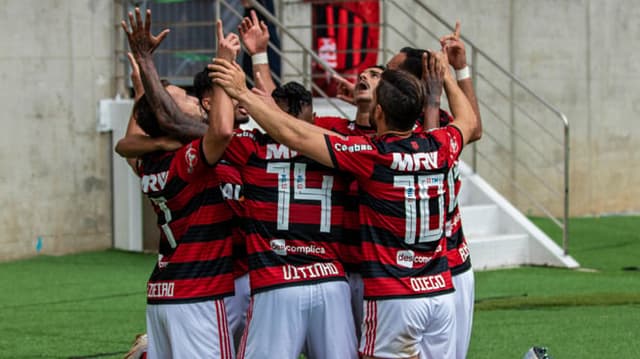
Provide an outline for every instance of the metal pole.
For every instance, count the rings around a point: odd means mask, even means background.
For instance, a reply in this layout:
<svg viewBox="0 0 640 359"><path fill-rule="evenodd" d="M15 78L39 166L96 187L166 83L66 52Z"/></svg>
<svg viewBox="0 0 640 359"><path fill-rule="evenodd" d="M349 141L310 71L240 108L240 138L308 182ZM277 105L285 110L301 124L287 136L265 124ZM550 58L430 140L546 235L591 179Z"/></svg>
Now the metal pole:
<svg viewBox="0 0 640 359"><path fill-rule="evenodd" d="M477 89L477 66L478 68L477 59L477 52L475 46L471 46L471 53L472 65L471 70L472 84L476 93L476 96L478 96ZM472 168L475 174L478 172L477 167L477 151L478 153L477 145L477 141L473 143L472 160Z"/></svg>
<svg viewBox="0 0 640 359"><path fill-rule="evenodd" d="M568 121L566 116L562 115L564 121L566 125L564 127L564 139L565 143L564 160L564 215L563 238L563 244L564 254L568 256L569 250L569 184L569 180L570 176L569 169L569 157L570 153L569 130Z"/></svg>
<svg viewBox="0 0 640 359"><path fill-rule="evenodd" d="M303 64L303 84L305 88L309 88L309 87L311 80L310 69L309 58L307 54L308 53L303 52L302 56Z"/></svg>

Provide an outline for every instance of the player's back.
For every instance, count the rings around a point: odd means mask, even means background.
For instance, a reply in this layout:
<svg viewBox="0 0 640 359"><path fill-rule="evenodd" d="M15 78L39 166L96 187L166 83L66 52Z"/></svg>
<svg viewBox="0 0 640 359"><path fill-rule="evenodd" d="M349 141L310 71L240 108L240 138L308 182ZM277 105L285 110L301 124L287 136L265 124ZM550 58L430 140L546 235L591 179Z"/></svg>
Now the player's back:
<svg viewBox="0 0 640 359"><path fill-rule="evenodd" d="M252 289L253 293L276 287L337 280L344 280L344 270L337 258L336 242L342 237L342 220L344 195L347 189L344 180L334 171L276 142L268 136L255 131L237 132L225 154L225 158L241 168L243 183L244 204L248 221L245 226Z"/></svg>
<svg viewBox="0 0 640 359"><path fill-rule="evenodd" d="M152 304L203 301L233 294L233 283L231 253L232 249L230 225L232 214L223 202L218 179L205 161L199 139L174 152L158 153L150 154L142 158L138 171L141 176L142 190L152 202L157 215L161 234L159 245L159 258L148 284L148 303Z"/></svg>
<svg viewBox="0 0 640 359"><path fill-rule="evenodd" d="M413 133L407 138L391 135L369 138L365 137L344 139L330 137L332 153L337 168L353 173L357 178L360 194L360 217L363 261L361 269L365 287L365 299L375 299L397 297L426 296L452 291L451 277L445 254L446 243L444 228L447 200L445 184L449 170L459 155L461 138L458 129L449 127L428 132Z"/></svg>

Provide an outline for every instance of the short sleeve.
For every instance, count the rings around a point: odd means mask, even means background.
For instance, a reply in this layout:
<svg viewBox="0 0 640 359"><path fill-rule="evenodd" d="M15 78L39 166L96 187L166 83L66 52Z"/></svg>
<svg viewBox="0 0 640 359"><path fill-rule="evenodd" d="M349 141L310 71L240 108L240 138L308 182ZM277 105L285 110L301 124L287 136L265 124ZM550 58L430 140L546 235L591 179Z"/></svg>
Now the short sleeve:
<svg viewBox="0 0 640 359"><path fill-rule="evenodd" d="M223 158L230 163L237 166L244 166L247 162L252 153L256 152L256 137L260 134L255 130L251 131L243 130L239 130L235 132L233 137L225 150Z"/></svg>
<svg viewBox="0 0 640 359"><path fill-rule="evenodd" d="M454 125L448 125L443 127L429 131L429 134L433 136L442 144L441 151L446 151L448 159L452 162L458 161L462 148L463 142L462 134L460 130Z"/></svg>
<svg viewBox="0 0 640 359"><path fill-rule="evenodd" d="M174 173L184 180L188 182L192 179L196 178L211 167L204 158L202 147L202 139L197 139L177 150L172 160L170 173Z"/></svg>
<svg viewBox="0 0 640 359"><path fill-rule="evenodd" d="M332 135L325 135L325 141L328 148L334 167L339 170L351 173L358 177L368 177L373 169L373 161L378 152L376 148L373 144L370 137L366 136L352 136L344 137Z"/></svg>

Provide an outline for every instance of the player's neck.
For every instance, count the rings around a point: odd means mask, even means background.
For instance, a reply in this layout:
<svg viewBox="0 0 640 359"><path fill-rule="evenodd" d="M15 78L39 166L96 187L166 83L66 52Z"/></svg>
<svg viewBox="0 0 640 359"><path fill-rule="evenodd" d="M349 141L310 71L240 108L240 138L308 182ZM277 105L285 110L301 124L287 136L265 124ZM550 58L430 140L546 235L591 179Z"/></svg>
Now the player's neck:
<svg viewBox="0 0 640 359"><path fill-rule="evenodd" d="M367 110L365 111L358 108L357 113L356 111L355 123L360 126L366 127L370 127L370 114L367 107Z"/></svg>
<svg viewBox="0 0 640 359"><path fill-rule="evenodd" d="M388 128L385 124L381 124L378 126L378 130L377 135L380 136L389 135L401 137L403 138L408 137L412 134L413 130L412 129L403 131Z"/></svg>
<svg viewBox="0 0 640 359"><path fill-rule="evenodd" d="M388 131L379 132L378 134L379 136L390 135L401 137L409 137L412 133L414 131L410 130L406 131L386 130Z"/></svg>

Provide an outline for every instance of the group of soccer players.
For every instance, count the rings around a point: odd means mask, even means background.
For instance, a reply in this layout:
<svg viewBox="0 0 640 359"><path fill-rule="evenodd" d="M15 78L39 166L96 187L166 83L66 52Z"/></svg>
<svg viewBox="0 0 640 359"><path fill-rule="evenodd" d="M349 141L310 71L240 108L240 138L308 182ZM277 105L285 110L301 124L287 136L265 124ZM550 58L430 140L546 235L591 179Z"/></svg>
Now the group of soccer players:
<svg viewBox="0 0 640 359"><path fill-rule="evenodd" d="M427 51L405 48L386 67L371 67L361 72L355 85L342 81L343 96L358 106L356 120L312 117L311 94L295 82L276 88L270 76L265 52L269 37L267 28L254 14L241 22L238 33L224 35L221 22L217 22L218 56L195 80L197 100L160 81L151 56L168 32L151 35L151 11L147 10L145 21L137 8L122 25L130 43L132 65L139 66L136 102L126 137L118 143L117 152L128 158L157 214L161 235L158 260L147 286L147 358L298 358L302 352L309 358L465 358L469 341L473 308L473 277L456 199L460 186L457 164L462 147L481 136L481 126L459 30L441 39L442 51ZM256 87L249 91L242 68L235 63L241 40L252 59ZM265 130L239 130L238 125L248 114ZM453 117L439 108L444 87ZM450 63L456 71L457 82L449 71Z"/></svg>

